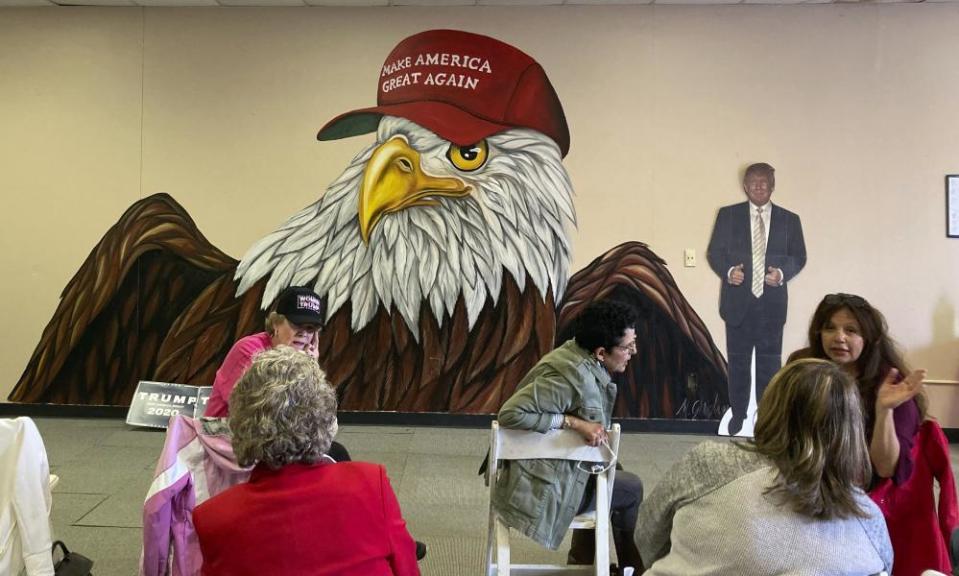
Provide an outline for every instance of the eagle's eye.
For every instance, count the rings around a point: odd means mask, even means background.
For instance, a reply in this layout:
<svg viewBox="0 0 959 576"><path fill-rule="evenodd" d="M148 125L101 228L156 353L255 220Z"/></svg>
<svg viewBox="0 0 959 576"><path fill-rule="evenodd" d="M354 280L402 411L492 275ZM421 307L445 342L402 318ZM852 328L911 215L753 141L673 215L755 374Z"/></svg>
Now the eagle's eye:
<svg viewBox="0 0 959 576"><path fill-rule="evenodd" d="M447 157L455 167L459 170L467 172L475 171L484 165L488 157L488 146L486 140L483 140L478 143L466 146L460 146L455 144L451 144L447 152Z"/></svg>

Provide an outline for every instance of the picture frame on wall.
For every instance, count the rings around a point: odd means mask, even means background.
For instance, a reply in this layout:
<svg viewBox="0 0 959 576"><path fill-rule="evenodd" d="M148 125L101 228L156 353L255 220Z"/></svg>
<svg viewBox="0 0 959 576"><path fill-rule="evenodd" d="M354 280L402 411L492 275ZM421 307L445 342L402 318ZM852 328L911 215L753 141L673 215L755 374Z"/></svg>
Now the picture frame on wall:
<svg viewBox="0 0 959 576"><path fill-rule="evenodd" d="M945 181L946 207L946 236L949 238L959 238L959 174L954 174L950 175L946 175Z"/></svg>

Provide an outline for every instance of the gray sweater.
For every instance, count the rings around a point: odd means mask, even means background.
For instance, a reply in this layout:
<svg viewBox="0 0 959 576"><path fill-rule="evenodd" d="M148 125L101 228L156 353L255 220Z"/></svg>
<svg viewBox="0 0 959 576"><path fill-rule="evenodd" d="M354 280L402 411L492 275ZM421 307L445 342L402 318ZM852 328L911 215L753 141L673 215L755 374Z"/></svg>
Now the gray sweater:
<svg viewBox="0 0 959 576"><path fill-rule="evenodd" d="M800 515L763 493L775 481L777 470L767 459L730 443L705 442L694 448L668 472L642 504L637 535L637 544L649 569L645 576L752 575L868 575L892 570L892 549L882 513L863 491L858 494L860 505L869 514L868 518L817 520Z"/></svg>

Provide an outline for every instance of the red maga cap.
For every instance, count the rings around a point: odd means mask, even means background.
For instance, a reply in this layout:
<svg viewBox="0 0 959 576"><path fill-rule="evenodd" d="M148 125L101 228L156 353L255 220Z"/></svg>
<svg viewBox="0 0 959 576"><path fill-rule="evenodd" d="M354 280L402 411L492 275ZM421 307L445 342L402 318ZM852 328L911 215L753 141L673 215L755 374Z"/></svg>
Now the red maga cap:
<svg viewBox="0 0 959 576"><path fill-rule="evenodd" d="M379 76L377 106L355 110L338 116L326 124L318 133L317 140L333 140L373 132L383 115L403 117L429 129L457 145L468 146L499 132L516 127L535 129L553 139L565 158L570 146L569 131L560 101L543 68L529 56L511 45L486 36L455 30L430 30L409 37L399 43L386 59Z"/></svg>

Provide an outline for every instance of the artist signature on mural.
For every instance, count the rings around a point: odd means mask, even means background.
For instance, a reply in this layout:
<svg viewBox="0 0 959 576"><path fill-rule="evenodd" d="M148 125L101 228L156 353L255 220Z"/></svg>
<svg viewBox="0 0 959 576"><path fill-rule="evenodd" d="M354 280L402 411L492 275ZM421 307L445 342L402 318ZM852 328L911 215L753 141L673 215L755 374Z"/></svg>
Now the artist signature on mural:
<svg viewBox="0 0 959 576"><path fill-rule="evenodd" d="M717 420L721 418L727 406L720 399L717 394L711 401L684 399L682 403L674 414L674 418L681 419L706 420Z"/></svg>

